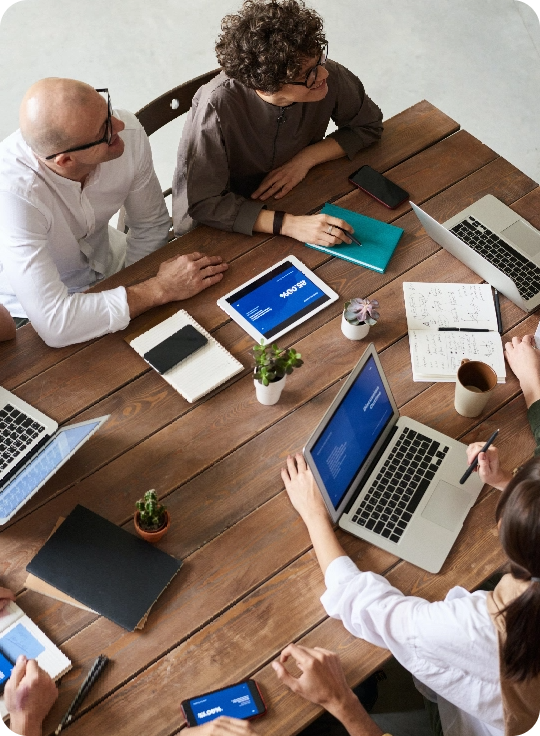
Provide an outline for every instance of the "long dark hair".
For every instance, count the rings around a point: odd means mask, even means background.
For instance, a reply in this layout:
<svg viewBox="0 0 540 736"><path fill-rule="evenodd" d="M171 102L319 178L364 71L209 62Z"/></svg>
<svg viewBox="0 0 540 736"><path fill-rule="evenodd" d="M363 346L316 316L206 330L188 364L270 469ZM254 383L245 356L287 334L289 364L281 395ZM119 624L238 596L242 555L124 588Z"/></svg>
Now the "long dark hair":
<svg viewBox="0 0 540 736"><path fill-rule="evenodd" d="M509 483L502 494L497 507L496 517L500 524L499 533L501 544L510 561L511 572L514 578L524 581L540 577L540 456L527 462ZM526 590L503 610L506 628L506 638L502 652L503 674L507 679L517 682L523 682L540 675L540 582L533 581Z"/></svg>

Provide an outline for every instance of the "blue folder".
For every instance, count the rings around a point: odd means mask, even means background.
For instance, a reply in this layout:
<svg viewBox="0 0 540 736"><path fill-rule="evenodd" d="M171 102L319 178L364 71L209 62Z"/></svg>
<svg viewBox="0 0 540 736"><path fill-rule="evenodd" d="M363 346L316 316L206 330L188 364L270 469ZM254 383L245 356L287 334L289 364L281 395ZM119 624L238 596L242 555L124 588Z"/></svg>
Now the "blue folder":
<svg viewBox="0 0 540 736"><path fill-rule="evenodd" d="M327 253L380 273L384 273L391 258L403 233L403 229L328 203L322 208L321 214L327 214L343 220L350 224L354 229L354 235L363 245L359 246L354 243L329 247L305 243L309 247Z"/></svg>

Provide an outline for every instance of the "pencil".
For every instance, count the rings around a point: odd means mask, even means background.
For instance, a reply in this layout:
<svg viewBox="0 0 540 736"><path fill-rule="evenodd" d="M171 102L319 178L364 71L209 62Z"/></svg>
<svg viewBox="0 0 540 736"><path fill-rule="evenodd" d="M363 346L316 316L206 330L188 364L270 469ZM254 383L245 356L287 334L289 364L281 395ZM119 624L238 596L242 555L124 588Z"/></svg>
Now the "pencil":
<svg viewBox="0 0 540 736"><path fill-rule="evenodd" d="M94 684L101 674L104 668L110 659L104 655L99 655L93 664L88 674L80 688L77 694L56 730L54 735L58 736L64 727L72 721L74 714L86 697Z"/></svg>

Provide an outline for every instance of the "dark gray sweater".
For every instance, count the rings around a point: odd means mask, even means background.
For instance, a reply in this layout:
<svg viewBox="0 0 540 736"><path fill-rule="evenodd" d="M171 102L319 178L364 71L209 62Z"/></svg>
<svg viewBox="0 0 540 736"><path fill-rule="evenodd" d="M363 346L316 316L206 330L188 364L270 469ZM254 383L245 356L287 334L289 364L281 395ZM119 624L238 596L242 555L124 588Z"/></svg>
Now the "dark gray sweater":
<svg viewBox="0 0 540 736"><path fill-rule="evenodd" d="M200 222L221 229L251 235L253 226L264 203L248 198L257 188L268 172L288 161L305 147L323 140L330 118L337 124L338 130L331 134L350 158L382 136L382 112L366 94L360 80L343 66L329 60L326 65L329 75L327 79L328 93L322 101L307 103L294 103L284 108L267 103L254 91L221 73L196 93L183 130L173 182L173 218L175 235L183 234Z"/></svg>

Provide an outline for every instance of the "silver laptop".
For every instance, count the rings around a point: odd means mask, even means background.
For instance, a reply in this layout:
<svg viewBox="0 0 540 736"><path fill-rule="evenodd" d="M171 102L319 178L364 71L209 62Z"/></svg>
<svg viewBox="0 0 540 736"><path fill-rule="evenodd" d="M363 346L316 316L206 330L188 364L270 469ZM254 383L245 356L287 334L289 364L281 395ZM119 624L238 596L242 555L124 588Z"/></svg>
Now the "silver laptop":
<svg viewBox="0 0 540 736"><path fill-rule="evenodd" d="M109 415L71 425L58 429L58 423L6 390L0 387L0 446L2 450L0 454L0 525L7 523L18 511L45 483L95 432L108 419Z"/></svg>
<svg viewBox="0 0 540 736"><path fill-rule="evenodd" d="M475 502L483 485L477 474L473 473L462 486L458 483L467 466L465 445L412 419L400 416L374 346L370 344L303 449L305 458L314 475L333 521L350 533L430 572L437 573L444 563L470 509Z"/></svg>
<svg viewBox="0 0 540 736"><path fill-rule="evenodd" d="M540 303L540 232L510 208L491 195L486 195L441 225L414 203L409 202L424 228L431 238L503 294L524 311L533 311Z"/></svg>

